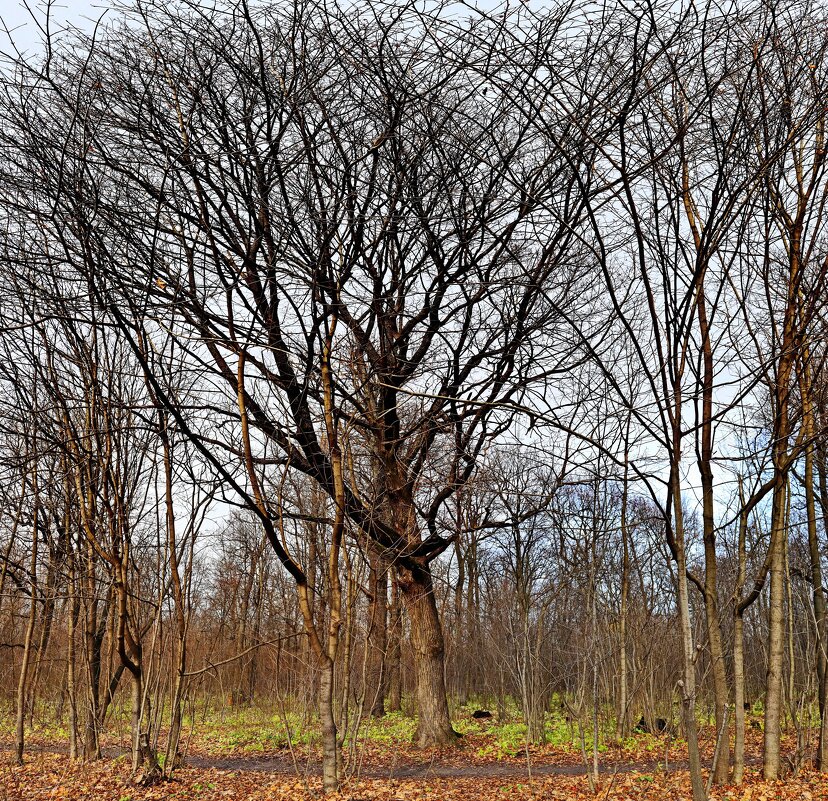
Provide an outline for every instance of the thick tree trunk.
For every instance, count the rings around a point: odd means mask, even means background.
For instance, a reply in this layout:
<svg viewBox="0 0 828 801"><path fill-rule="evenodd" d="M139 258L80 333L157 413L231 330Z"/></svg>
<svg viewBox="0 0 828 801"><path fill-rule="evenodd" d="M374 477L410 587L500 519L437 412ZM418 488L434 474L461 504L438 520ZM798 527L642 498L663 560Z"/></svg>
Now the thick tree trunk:
<svg viewBox="0 0 828 801"><path fill-rule="evenodd" d="M444 641L435 598L431 573L426 565L413 571L399 569L399 584L411 626L411 641L417 685L418 723L413 740L421 747L439 746L454 743L458 736L451 724L446 693L444 669Z"/></svg>

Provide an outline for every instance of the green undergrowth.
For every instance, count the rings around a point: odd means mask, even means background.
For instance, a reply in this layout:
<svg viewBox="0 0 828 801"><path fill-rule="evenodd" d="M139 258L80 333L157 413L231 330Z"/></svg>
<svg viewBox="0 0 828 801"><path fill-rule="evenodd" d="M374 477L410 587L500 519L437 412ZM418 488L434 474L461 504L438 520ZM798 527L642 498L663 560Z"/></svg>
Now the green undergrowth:
<svg viewBox="0 0 828 801"><path fill-rule="evenodd" d="M191 716L185 717L184 728L186 737L192 726L194 743L209 751L237 751L255 753L286 749L292 746L312 746L319 741L318 724L312 717L293 712L275 713L254 707L198 713L194 722Z"/></svg>
<svg viewBox="0 0 828 801"><path fill-rule="evenodd" d="M396 712L386 714L383 718L368 718L362 721L359 731L359 738L378 745L389 746L396 746L410 743L414 735L417 723L416 718Z"/></svg>
<svg viewBox="0 0 828 801"><path fill-rule="evenodd" d="M297 748L317 748L320 744L320 727L317 715L302 710L297 703L283 707L259 702L242 706L218 705L205 698L187 706L182 735L192 751L216 755L224 753L257 754ZM533 752L544 747L571 754L579 754L582 747L580 726L562 710L559 699L553 698L546 714L541 742L528 743L528 730L513 700L498 715L491 704L481 699L453 707L452 718L455 730L464 737L463 748L480 758L495 759L519 758L529 746ZM358 718L351 716L346 747L368 746L379 752L397 750L410 746L418 723L415 716L396 711L378 719L361 716L357 733L350 730ZM657 760L665 747L665 738L636 731L617 744L613 714L605 708L600 716L598 747L599 754L618 746L626 753L649 754ZM38 702L27 735L44 741L65 742L69 739L66 722L59 716L57 704ZM105 726L104 742L127 741L129 727L129 710L124 704L115 704ZM14 706L8 703L0 707L0 732L0 739L9 742L14 740ZM593 746L593 728L587 724L583 731L583 747L591 754ZM481 720L473 718L473 711L481 709L492 709L493 717ZM761 715L761 704L756 704L749 714L753 718ZM669 742L680 747L682 740L673 737Z"/></svg>
<svg viewBox="0 0 828 801"><path fill-rule="evenodd" d="M35 708L26 715L26 731L29 736L33 735L39 739L51 741L68 740L68 732L67 723L56 710L55 705L38 699ZM16 709L14 703L8 702L0 706L0 740L6 741L14 740L16 724Z"/></svg>

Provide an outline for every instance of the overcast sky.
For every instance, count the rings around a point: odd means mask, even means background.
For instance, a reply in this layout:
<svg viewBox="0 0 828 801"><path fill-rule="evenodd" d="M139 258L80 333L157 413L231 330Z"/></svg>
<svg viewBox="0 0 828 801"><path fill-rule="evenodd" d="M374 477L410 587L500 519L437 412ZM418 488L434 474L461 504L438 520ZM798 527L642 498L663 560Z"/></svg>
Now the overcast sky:
<svg viewBox="0 0 828 801"><path fill-rule="evenodd" d="M41 38L36 25L32 20L32 16L21 0L9 0L1 4L0 17L4 28L10 31L17 47L30 52L39 49ZM82 27L90 26L93 20L97 20L109 4L104 0L57 0L51 7L51 25L54 30L66 24ZM46 4L40 0L30 0L29 5L41 22L45 19ZM1 49L6 50L8 42L4 33Z"/></svg>
<svg viewBox="0 0 828 801"><path fill-rule="evenodd" d="M0 18L3 24L0 28L9 30L17 48L31 52L40 48L41 36L23 0L0 0ZM51 26L53 30L67 23L74 26L90 28L112 4L108 0L53 0L51 8ZM45 19L46 0L28 0L28 4L35 12L41 21ZM503 0L477 0L477 5L481 8L492 9L501 6ZM0 34L0 50L6 51L8 44L6 34ZM513 0L509 5L514 5L518 0ZM533 7L542 4L533 2Z"/></svg>

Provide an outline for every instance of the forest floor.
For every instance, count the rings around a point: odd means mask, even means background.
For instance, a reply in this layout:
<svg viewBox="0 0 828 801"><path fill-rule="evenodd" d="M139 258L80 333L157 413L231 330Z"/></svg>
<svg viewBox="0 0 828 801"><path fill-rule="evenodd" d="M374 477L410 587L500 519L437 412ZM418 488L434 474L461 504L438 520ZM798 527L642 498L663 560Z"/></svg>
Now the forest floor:
<svg viewBox="0 0 828 801"><path fill-rule="evenodd" d="M348 752L347 780L338 798L353 801L499 801L503 799L547 799L575 801L669 801L690 798L684 741L639 733L618 745L600 747L600 781L591 789L582 757L579 736L527 749L521 739L522 727L483 722L457 726L466 730L457 748L419 750L404 739L411 720L391 717L387 722L368 722ZM161 799L219 801L248 799L252 801L303 801L320 796L318 747L312 736L269 745L261 732L262 722L241 714L225 720L215 731L203 720L199 735L190 738L185 766L176 771L174 779L141 788L130 782L129 757L124 750L123 732L111 731L105 739L104 760L86 764L71 762L54 728L35 729L29 736L24 766L12 765L9 732L2 731L0 763L0 801L157 801ZM779 782L765 783L760 777L761 730L748 731L746 780L742 786L714 788L710 797L716 801L828 800L828 780L805 768ZM701 729L701 747L708 765L715 745L713 727ZM785 735L785 754L796 751L794 735Z"/></svg>

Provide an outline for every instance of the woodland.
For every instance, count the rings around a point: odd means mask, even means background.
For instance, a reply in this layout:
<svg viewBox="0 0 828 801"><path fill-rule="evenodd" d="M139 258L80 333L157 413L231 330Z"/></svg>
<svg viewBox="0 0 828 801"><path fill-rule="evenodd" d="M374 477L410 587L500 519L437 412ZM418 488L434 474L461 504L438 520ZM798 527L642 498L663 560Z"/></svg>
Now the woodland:
<svg viewBox="0 0 828 801"><path fill-rule="evenodd" d="M817 2L618 0L486 3L425 1L122 0L85 28L55 24L49 6L30 9L40 44L24 50L10 30L0 51L0 701L0 798L345 798L775 799L828 797L828 292L828 7Z"/></svg>

